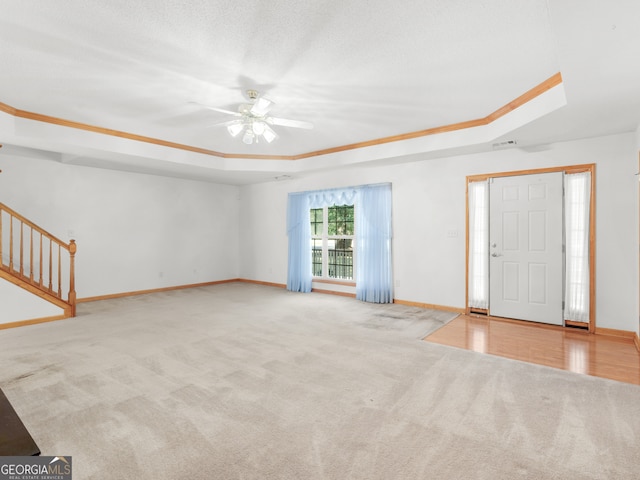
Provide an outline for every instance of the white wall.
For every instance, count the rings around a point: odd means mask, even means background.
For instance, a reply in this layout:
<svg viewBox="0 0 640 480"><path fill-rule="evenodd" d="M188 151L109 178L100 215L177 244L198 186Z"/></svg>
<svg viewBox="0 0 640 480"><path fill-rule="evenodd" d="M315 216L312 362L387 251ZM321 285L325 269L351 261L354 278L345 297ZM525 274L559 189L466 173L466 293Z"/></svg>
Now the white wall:
<svg viewBox="0 0 640 480"><path fill-rule="evenodd" d="M465 308L465 175L596 162L596 236L597 326L638 332L638 179L638 144L634 133L554 144L548 150L532 153L516 149L430 160L419 160L387 166L373 166L317 174L285 181L238 187L80 167L39 158L0 154L0 200L64 240L75 237L78 243L77 266L77 290L79 298L242 277L262 281L286 284L287 264L286 207L288 192L381 182L393 182L394 266L396 299Z"/></svg>
<svg viewBox="0 0 640 480"><path fill-rule="evenodd" d="M636 130L636 148L638 155L638 171L640 175L640 124ZM638 337L640 337L640 314L638 320L638 324L636 330ZM640 252L640 239L639 237L638 249ZM638 198L640 203L640 192L639 190ZM640 183L640 176L637 176L637 178ZM639 221L638 226L640 230L640 223ZM640 310L640 303L639 308Z"/></svg>
<svg viewBox="0 0 640 480"><path fill-rule="evenodd" d="M8 155L0 150L0 201L63 240L76 239L78 246L76 258L76 287L78 298L237 278L239 195L238 187L76 166L33 157Z"/></svg>
<svg viewBox="0 0 640 480"><path fill-rule="evenodd" d="M241 244L240 277L286 284L287 264L286 210L287 194L291 192L390 181L393 185L394 265L395 299L461 308L465 308L465 188L467 175L591 163L596 163L596 278L597 286L597 327L636 331L638 327L638 246L637 153L634 133L554 144L548 150L532 153L515 149L384 166L361 168L345 171L323 173L287 181L241 187Z"/></svg>
<svg viewBox="0 0 640 480"><path fill-rule="evenodd" d="M0 297L1 301L0 312L0 324L50 317L59 316L64 313L63 309L52 304L38 297L15 285L0 278Z"/></svg>

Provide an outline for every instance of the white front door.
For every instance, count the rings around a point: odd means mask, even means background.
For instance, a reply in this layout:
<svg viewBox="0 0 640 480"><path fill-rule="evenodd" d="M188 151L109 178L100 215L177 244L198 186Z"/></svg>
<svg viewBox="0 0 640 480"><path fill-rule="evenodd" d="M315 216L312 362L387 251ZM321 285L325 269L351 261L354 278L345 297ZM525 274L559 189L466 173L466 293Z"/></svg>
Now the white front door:
<svg viewBox="0 0 640 480"><path fill-rule="evenodd" d="M489 234L490 310L490 315L559 325L563 325L563 172L548 173L496 178L490 181L490 230Z"/></svg>

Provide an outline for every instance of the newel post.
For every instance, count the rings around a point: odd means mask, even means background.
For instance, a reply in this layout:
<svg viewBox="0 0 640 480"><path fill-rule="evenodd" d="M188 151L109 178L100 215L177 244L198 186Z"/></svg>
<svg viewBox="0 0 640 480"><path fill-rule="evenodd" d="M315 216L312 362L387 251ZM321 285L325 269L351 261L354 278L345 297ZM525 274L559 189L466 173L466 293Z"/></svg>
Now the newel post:
<svg viewBox="0 0 640 480"><path fill-rule="evenodd" d="M75 254L77 250L77 246L75 240L71 239L69 244L70 264L70 289L68 299L71 306L71 316L75 318L76 312L76 302L75 279Z"/></svg>

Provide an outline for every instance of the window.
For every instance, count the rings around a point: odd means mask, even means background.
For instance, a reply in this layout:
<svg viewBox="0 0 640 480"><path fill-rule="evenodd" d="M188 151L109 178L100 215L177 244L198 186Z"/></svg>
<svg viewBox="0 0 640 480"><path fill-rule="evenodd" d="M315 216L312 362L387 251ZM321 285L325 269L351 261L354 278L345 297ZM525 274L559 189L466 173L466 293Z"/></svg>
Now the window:
<svg viewBox="0 0 640 480"><path fill-rule="evenodd" d="M565 175L565 237L566 241L565 272L565 320L584 322L589 322L590 316L590 267L589 262L590 248L590 212L591 190L591 172L582 172L578 173Z"/></svg>
<svg viewBox="0 0 640 480"><path fill-rule="evenodd" d="M357 299L368 302L393 303L393 282L391 254L392 226L392 195L391 182L372 185L289 193L287 207L288 263L287 280L287 290L295 292L311 292L313 279L330 278L355 281ZM357 205L358 214L356 217L354 207L345 205Z"/></svg>
<svg viewBox="0 0 640 480"><path fill-rule="evenodd" d="M469 182L468 188L468 307L486 310L489 306L489 185L486 181Z"/></svg>
<svg viewBox="0 0 640 480"><path fill-rule="evenodd" d="M310 209L312 257L312 268L313 276L316 277L345 280L353 280L354 274L354 205L332 206Z"/></svg>

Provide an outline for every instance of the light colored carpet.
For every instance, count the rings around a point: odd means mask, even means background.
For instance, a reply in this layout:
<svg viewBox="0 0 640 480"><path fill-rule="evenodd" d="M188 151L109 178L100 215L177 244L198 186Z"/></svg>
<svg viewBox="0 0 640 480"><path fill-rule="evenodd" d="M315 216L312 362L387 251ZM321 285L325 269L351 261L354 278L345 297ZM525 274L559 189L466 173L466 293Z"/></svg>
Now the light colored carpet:
<svg viewBox="0 0 640 480"><path fill-rule="evenodd" d="M640 387L423 342L419 339L452 318L451 314L395 305L375 305L337 296L293 293L276 288L245 284L223 285L82 304L76 319L0 331L0 385L45 455L72 455L75 479L491 479L640 479Z"/></svg>

